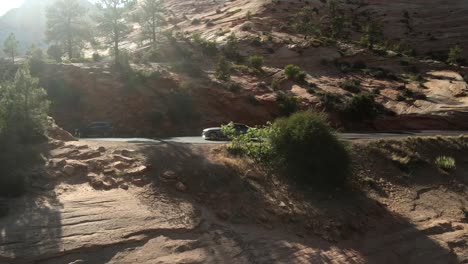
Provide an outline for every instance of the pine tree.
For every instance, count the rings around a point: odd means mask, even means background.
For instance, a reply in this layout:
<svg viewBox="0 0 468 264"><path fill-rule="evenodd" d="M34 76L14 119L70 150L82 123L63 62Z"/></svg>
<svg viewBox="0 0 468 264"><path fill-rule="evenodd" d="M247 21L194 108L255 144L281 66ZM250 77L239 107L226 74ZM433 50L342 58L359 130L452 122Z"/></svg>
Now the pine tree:
<svg viewBox="0 0 468 264"><path fill-rule="evenodd" d="M165 10L162 4L162 0L145 0L141 3L140 10L139 23L142 29L143 36L148 39L150 39L152 43L155 43L157 39L157 32L159 27L164 21L163 14Z"/></svg>
<svg viewBox="0 0 468 264"><path fill-rule="evenodd" d="M100 15L96 17L98 24L98 28L105 37L109 40L109 44L113 45L113 52L115 59L115 63L118 64L119 58L119 47L122 40L132 32L132 26L126 21L126 17L128 12L134 5L137 2L133 0L98 0L96 4L100 11Z"/></svg>
<svg viewBox="0 0 468 264"><path fill-rule="evenodd" d="M4 48L3 50L7 56L10 56L13 64L15 61L15 56L17 55L18 51L19 42L17 41L14 33L10 33L10 34L4 43Z"/></svg>
<svg viewBox="0 0 468 264"><path fill-rule="evenodd" d="M87 12L86 8L81 5L78 0L57 0L55 3L48 7L46 12L47 22L46 38L49 43L54 43L60 45L62 45L67 52L70 59L74 57L74 51L76 48L81 49L82 42L89 37L89 27L84 19Z"/></svg>

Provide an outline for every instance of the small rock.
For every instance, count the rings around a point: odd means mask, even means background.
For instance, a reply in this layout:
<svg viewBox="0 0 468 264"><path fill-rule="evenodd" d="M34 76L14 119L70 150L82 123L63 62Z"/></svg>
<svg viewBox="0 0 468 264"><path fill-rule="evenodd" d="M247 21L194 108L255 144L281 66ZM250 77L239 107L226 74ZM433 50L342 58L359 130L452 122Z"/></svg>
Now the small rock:
<svg viewBox="0 0 468 264"><path fill-rule="evenodd" d="M94 178L90 180L90 185L95 189L101 189L103 187L104 183L102 180L95 178Z"/></svg>
<svg viewBox="0 0 468 264"><path fill-rule="evenodd" d="M128 157L132 156L135 152L135 150L124 149L120 151L121 155Z"/></svg>
<svg viewBox="0 0 468 264"><path fill-rule="evenodd" d="M279 207L283 208L287 207L285 203L282 201L281 201L279 205Z"/></svg>
<svg viewBox="0 0 468 264"><path fill-rule="evenodd" d="M181 192L186 192L187 190L187 188L185 184L181 182L177 182L175 186L176 189Z"/></svg>
<svg viewBox="0 0 468 264"><path fill-rule="evenodd" d="M130 176L139 176L145 173L148 169L146 166L142 165L131 169L126 170L125 173L126 174Z"/></svg>
<svg viewBox="0 0 468 264"><path fill-rule="evenodd" d="M81 150L82 149L89 149L89 146L87 145L80 145L82 146L77 146L76 148Z"/></svg>
<svg viewBox="0 0 468 264"><path fill-rule="evenodd" d="M128 163L133 163L135 160L132 158L127 157L120 155L113 155L113 160L118 161L120 161Z"/></svg>
<svg viewBox="0 0 468 264"><path fill-rule="evenodd" d="M117 173L116 169L110 168L106 168L108 169L104 169L103 173L106 175L113 175L117 174Z"/></svg>
<svg viewBox="0 0 468 264"><path fill-rule="evenodd" d="M106 190L111 190L113 187L111 183L104 181L102 183L102 188Z"/></svg>
<svg viewBox="0 0 468 264"><path fill-rule="evenodd" d="M64 166L63 170L67 175L71 176L75 173L75 169L74 167L70 165L65 165L67 166Z"/></svg>
<svg viewBox="0 0 468 264"><path fill-rule="evenodd" d="M161 176L161 178L165 181L172 181L177 180L178 176L177 175L174 171L165 171Z"/></svg>
<svg viewBox="0 0 468 264"><path fill-rule="evenodd" d="M134 178L136 179L132 179L132 183L137 186L140 187L144 186L145 185L145 181L143 179L139 178Z"/></svg>
<svg viewBox="0 0 468 264"><path fill-rule="evenodd" d="M105 152L106 150L106 148L102 146L101 145L98 149L97 147L97 151L101 152Z"/></svg>
<svg viewBox="0 0 468 264"><path fill-rule="evenodd" d="M257 87L263 89L269 87L267 85L264 81L260 81L262 82L257 83Z"/></svg>
<svg viewBox="0 0 468 264"><path fill-rule="evenodd" d="M124 190L128 190L129 188L128 184L123 183L123 185L122 183L119 187Z"/></svg>
<svg viewBox="0 0 468 264"><path fill-rule="evenodd" d="M66 144L62 141L58 140L50 140L48 143L49 146L53 148L57 148L62 147Z"/></svg>
<svg viewBox="0 0 468 264"><path fill-rule="evenodd" d="M101 155L102 154L98 151L92 150L87 150L83 152L81 152L74 157L75 158L81 160L87 160L100 157Z"/></svg>
<svg viewBox="0 0 468 264"><path fill-rule="evenodd" d="M129 165L121 161L116 161L118 162L115 162L109 165L109 167L114 168L121 169L119 170L123 169L128 168Z"/></svg>

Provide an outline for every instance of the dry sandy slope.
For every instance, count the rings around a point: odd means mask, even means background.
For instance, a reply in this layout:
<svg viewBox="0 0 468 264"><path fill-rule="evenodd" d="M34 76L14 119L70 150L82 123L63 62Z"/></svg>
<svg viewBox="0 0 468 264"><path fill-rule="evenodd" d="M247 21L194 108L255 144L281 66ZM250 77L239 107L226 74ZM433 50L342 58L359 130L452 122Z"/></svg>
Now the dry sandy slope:
<svg viewBox="0 0 468 264"><path fill-rule="evenodd" d="M133 158L152 166L146 174L143 185L126 176L121 179L129 182L129 189L96 190L90 187L85 176L60 176L53 182L36 175L33 193L22 198L10 201L12 210L7 217L0 219L0 263L324 263L466 263L468 259L468 225L467 221L468 201L467 179L464 170L468 161L464 156L468 143L466 139L455 138L447 140L433 139L405 142L395 141L353 146L356 152L354 186L360 189L341 190L328 195L298 191L294 186L288 186L274 178L266 179L261 170L248 161L230 158L217 146L194 146L179 144L150 145L134 143L74 142L66 144L81 146L79 152L104 146L106 152L93 159L104 159L116 151L130 150ZM459 168L449 175L440 173L430 165L434 156L440 153L456 156ZM396 165L409 156L408 169L402 170ZM52 155L61 155L63 146L51 151ZM177 187L177 182L183 182L187 189ZM165 173L172 170L176 175Z"/></svg>

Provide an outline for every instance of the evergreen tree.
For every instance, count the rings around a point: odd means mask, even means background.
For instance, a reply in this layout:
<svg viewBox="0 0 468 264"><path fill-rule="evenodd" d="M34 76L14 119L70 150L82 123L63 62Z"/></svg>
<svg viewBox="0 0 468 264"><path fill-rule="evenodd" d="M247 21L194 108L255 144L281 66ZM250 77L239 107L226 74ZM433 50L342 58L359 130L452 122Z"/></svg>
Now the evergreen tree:
<svg viewBox="0 0 468 264"><path fill-rule="evenodd" d="M47 121L47 115L49 104L45 90L39 86L39 80L31 76L29 69L29 65L25 64L19 68L12 83L4 83L0 85L0 92L1 96L0 101L1 108L0 113L1 137L15 138L23 143L31 140L44 133L45 126Z"/></svg>
<svg viewBox="0 0 468 264"><path fill-rule="evenodd" d="M164 22L163 14L165 10L162 4L162 0L145 0L141 3L140 10L139 23L142 29L143 36L147 39L150 39L152 43L156 42L157 35L159 26Z"/></svg>
<svg viewBox="0 0 468 264"><path fill-rule="evenodd" d="M137 2L133 0L97 0L97 6L100 11L100 15L96 17L98 24L98 28L105 37L109 40L109 44L113 45L113 52L115 59L115 63L118 64L119 58L119 47L122 40L131 33L133 28L126 20L126 16L128 12L134 5Z"/></svg>
<svg viewBox="0 0 468 264"><path fill-rule="evenodd" d="M383 36L382 28L381 27L378 23L374 22L371 22L365 26L364 31L364 35L361 41L364 44L370 49L373 50L375 45Z"/></svg>
<svg viewBox="0 0 468 264"><path fill-rule="evenodd" d="M48 42L62 45L67 52L70 59L74 57L74 50L80 50L83 43L89 36L89 27L84 19L87 12L86 8L81 5L78 0L57 0L55 3L48 7L46 12L47 24L46 36Z"/></svg>
<svg viewBox="0 0 468 264"><path fill-rule="evenodd" d="M4 48L3 50L7 56L8 56L12 59L12 63L16 62L15 61L15 56L17 55L18 51L19 42L17 41L15 36L14 33L10 33L10 34L4 43Z"/></svg>

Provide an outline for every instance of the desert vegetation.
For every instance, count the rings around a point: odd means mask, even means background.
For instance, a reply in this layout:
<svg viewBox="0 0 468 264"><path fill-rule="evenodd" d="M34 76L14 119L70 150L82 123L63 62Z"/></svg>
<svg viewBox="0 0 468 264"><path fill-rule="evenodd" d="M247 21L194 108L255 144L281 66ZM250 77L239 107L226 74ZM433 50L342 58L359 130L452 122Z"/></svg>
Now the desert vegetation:
<svg viewBox="0 0 468 264"><path fill-rule="evenodd" d="M22 194L24 186L25 175L21 172L20 168L29 166L38 160L37 153L34 149L34 144L38 143L45 140L45 129L47 125L47 114L49 103L47 99L47 95L43 88L39 87L37 79L31 76L28 65L24 65L18 69L13 79L8 81L3 81L0 85L0 146L2 150L0 157L0 196L14 196Z"/></svg>
<svg viewBox="0 0 468 264"><path fill-rule="evenodd" d="M233 139L228 148L230 152L237 155L246 155L260 162L279 170L286 177L293 181L303 184L307 184L312 186L329 187L335 188L344 184L346 179L350 174L350 158L347 146L337 135L327 122L326 118L321 114L310 111L293 113L290 117L281 118L272 123L262 127L251 129L244 135L235 135L232 124L223 127L224 132Z"/></svg>

